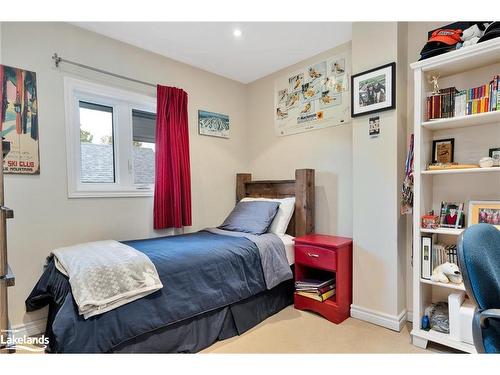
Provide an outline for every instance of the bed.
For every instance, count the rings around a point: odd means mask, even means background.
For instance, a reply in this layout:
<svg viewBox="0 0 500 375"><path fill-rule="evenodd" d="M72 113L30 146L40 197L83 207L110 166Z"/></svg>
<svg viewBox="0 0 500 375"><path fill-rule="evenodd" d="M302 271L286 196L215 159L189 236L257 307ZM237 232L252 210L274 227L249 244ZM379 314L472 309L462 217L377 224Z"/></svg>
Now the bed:
<svg viewBox="0 0 500 375"><path fill-rule="evenodd" d="M79 314L67 278L58 271L50 259L44 272L26 302L27 310L32 311L48 305L49 311L45 333L50 342L48 351L56 353L191 353L200 351L217 341L240 335L293 302L293 278L282 277L270 285L272 277L262 264L261 240L267 236L255 238L213 230L206 230L183 235L122 242L146 254L156 266L164 287L159 291L102 314L85 319ZM283 242L289 266L293 268L293 237L311 233L314 229L314 169L298 169L293 180L253 181L250 174L236 174L236 202L248 197L257 198L276 198L295 197L295 210L284 235L278 237Z"/></svg>

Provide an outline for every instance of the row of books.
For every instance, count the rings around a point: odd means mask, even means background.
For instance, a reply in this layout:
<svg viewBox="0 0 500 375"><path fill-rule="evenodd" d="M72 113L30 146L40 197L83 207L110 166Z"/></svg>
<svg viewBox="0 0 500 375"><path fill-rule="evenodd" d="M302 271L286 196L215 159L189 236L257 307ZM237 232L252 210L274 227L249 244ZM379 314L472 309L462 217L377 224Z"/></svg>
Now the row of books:
<svg viewBox="0 0 500 375"><path fill-rule="evenodd" d="M309 298L313 299L320 302L324 302L326 299L330 298L335 294L336 288L335 277L327 280L305 279L301 281L295 281L295 292L300 295Z"/></svg>
<svg viewBox="0 0 500 375"><path fill-rule="evenodd" d="M455 94L458 92L455 87L448 87L450 88L441 89L439 94L431 95L427 97L426 111L427 113L426 117L428 120L442 118L446 118L453 117L455 112Z"/></svg>
<svg viewBox="0 0 500 375"><path fill-rule="evenodd" d="M444 263L449 262L458 265L457 245L450 245L435 243L435 236L422 236L422 262L421 277L424 279L430 279L433 271L436 267Z"/></svg>
<svg viewBox="0 0 500 375"><path fill-rule="evenodd" d="M459 91L454 87L450 87L440 90L439 94L428 96L426 104L426 116L427 120L463 116L500 110L500 76L496 74L489 83L481 86Z"/></svg>

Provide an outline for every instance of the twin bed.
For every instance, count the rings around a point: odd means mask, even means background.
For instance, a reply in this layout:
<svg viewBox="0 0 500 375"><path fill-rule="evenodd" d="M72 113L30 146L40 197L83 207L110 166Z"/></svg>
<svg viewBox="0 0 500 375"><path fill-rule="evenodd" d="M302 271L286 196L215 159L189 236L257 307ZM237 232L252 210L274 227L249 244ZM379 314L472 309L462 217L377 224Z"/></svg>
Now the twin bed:
<svg viewBox="0 0 500 375"><path fill-rule="evenodd" d="M285 234L266 233L258 235L215 228L183 235L122 242L148 256L156 268L163 287L158 291L109 311L86 319L80 314L67 277L57 269L53 258L49 260L47 267L26 302L27 310L32 311L48 305L49 311L46 333L50 340L49 351L57 353L164 353L197 352L220 340L241 334L293 302L293 279L291 270L293 263L293 237L311 233L314 228L314 169L296 170L295 180L261 181L251 181L251 174L238 174L236 180L236 202L246 198L265 198L280 199L290 197L295 197L295 206Z"/></svg>

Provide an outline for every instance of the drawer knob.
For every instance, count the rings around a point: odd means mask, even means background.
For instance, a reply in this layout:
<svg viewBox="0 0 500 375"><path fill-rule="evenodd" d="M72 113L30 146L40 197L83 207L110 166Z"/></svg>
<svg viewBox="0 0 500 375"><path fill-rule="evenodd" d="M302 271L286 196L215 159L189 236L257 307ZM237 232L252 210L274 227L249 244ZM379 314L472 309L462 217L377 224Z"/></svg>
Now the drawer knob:
<svg viewBox="0 0 500 375"><path fill-rule="evenodd" d="M319 255L317 254L312 253L308 253L306 254L310 257L319 258Z"/></svg>

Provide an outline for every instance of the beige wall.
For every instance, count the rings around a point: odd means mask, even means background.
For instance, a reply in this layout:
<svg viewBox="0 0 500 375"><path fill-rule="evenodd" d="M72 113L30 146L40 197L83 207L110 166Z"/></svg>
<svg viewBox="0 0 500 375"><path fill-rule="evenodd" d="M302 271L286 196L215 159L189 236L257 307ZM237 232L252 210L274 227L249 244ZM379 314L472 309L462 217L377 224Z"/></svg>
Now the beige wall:
<svg viewBox="0 0 500 375"><path fill-rule="evenodd" d="M351 49L350 42L247 85L241 84L66 24L48 23L0 23L0 40L3 63L37 71L39 96L41 176L6 176L6 203L15 210L15 219L8 224L10 262L17 273L17 283L10 296L11 319L15 325L34 320L42 314L24 314L24 301L40 274L44 258L52 248L78 242L108 238L124 239L146 237L159 234L152 231L152 198L67 199L66 162L63 90L62 79L65 74L154 95L154 90L67 66L61 72L54 69L50 57L55 51L65 57L143 80L182 87L189 93L189 106L193 200L193 230L219 223L234 204L234 173L241 171L252 172L255 178L291 178L296 168L316 168L316 232L357 237L354 280L355 304L394 316L406 308L411 309L411 243L404 235L405 219L399 216L399 190L403 175L408 131L413 125L413 82L408 63L417 60L428 30L447 23L357 23L353 29L353 73L392 61L398 62L398 111L381 112L381 137L370 140L367 133L367 115L340 126L277 138L274 131L274 79L320 58ZM230 114L232 129L231 140L198 136L196 122L198 108Z"/></svg>
<svg viewBox="0 0 500 375"><path fill-rule="evenodd" d="M451 21L445 21L441 22L408 22L407 43L407 121L407 146L409 143L409 138L413 131L413 118L414 114L413 109L414 96L413 89L414 91L413 73L409 64L416 61L420 58L420 52L428 39L427 32L447 24L451 23ZM406 264L405 268L406 272L406 305L410 317L412 317L413 306L412 295L413 297L412 289L413 283L412 274L413 270L411 265L412 247L412 215L406 217L405 224L407 236L406 237Z"/></svg>
<svg viewBox="0 0 500 375"><path fill-rule="evenodd" d="M397 71L396 78L396 110L380 112L380 137L370 138L368 134L368 115L353 119L353 230L354 250L353 273L353 307L351 311L354 316L381 324L397 330L400 325L399 319L405 312L404 254L405 256L404 241L405 231L401 230L401 218L399 214L399 197L401 164L404 164L404 145L406 130L406 58L403 42L397 34L405 35L406 26L391 21L390 23L354 23L352 37L353 74L387 63L396 62Z"/></svg>
<svg viewBox="0 0 500 375"><path fill-rule="evenodd" d="M352 131L350 123L294 135L276 136L274 125L274 86L276 78L324 58L350 50L350 42L342 45L258 80L248 85L248 107L247 124L249 170L258 179L263 178L284 179L293 177L295 168L314 168L316 172L316 232L348 236L352 235Z"/></svg>
<svg viewBox="0 0 500 375"><path fill-rule="evenodd" d="M159 234L152 231L152 198L67 199L67 192L63 80L64 75L78 76L91 80L153 94L154 90L78 69L63 68L61 72L54 68L50 57L55 52L70 59L145 81L180 86L189 93L189 112L192 179L193 226L191 230L219 224L234 205L235 189L235 172L247 171L246 133L245 126L247 105L245 85L239 83L81 29L67 24L57 23L2 23L3 63L37 72L39 108L41 173L37 176L7 175L5 179L6 204L15 210L15 218L8 223L9 261L17 276L15 288L10 289L10 316L14 326L36 319L41 313L25 314L24 301L40 276L45 258L51 249L79 242L112 238L120 240L146 237ZM205 109L228 114L231 120L231 140L197 135L197 109Z"/></svg>

